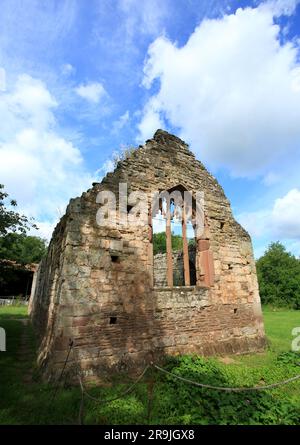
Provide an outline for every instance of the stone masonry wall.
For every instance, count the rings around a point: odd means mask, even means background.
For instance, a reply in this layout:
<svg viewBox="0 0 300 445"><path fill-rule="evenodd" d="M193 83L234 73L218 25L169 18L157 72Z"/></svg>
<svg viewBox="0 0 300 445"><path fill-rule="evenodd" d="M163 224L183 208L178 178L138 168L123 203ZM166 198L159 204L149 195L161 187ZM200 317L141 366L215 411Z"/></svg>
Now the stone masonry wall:
<svg viewBox="0 0 300 445"><path fill-rule="evenodd" d="M31 303L31 313L34 325L40 336L39 363L48 379L53 379L58 375L66 357L69 339L73 339L76 353L80 366L85 375L100 378L108 371L119 370L136 371L150 360L159 360L166 354L195 352L201 354L243 353L263 349L265 341L255 266L250 238L246 231L234 220L229 203L221 187L189 150L187 145L176 137L159 129L151 140L131 153L125 160L119 162L115 172L107 174L101 184L96 184L79 198L70 201L65 215L55 229L46 259L40 264ZM153 286L153 248L148 225L137 227L125 227L120 220L113 228L96 225L96 214L100 206L96 201L97 193L102 190L114 191L117 197L120 182L128 184L128 192L142 190L150 198L155 190L167 190L179 184L191 192L203 191L205 200L205 236L209 241L214 267L214 281L211 287L196 286L177 288L158 288ZM197 252L197 282L201 283L201 266Z"/></svg>
<svg viewBox="0 0 300 445"><path fill-rule="evenodd" d="M164 253L159 253L153 256L153 260L154 260L153 264L154 274L154 285L160 287L167 287L167 255ZM178 280L184 283L184 278L183 259L182 252L172 252L173 264L173 276L175 275Z"/></svg>
<svg viewBox="0 0 300 445"><path fill-rule="evenodd" d="M167 287L167 257L166 253L158 253L153 256L153 264L154 286L161 287ZM173 268L174 286L178 286L178 283L184 283L184 274L183 255L183 251L172 251L173 264ZM195 264L195 249L189 249L189 261Z"/></svg>

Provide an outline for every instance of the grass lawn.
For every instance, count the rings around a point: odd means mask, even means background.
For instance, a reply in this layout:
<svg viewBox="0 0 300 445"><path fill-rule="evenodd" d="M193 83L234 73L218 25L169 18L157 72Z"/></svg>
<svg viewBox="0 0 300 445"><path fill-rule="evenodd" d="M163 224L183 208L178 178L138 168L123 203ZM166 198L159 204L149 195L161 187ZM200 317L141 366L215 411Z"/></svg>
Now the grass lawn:
<svg viewBox="0 0 300 445"><path fill-rule="evenodd" d="M300 311L291 310L275 309L271 309L265 306L264 311L264 317L265 325L267 336L271 343L271 348L275 351L285 351L290 349L293 337L291 334L293 327L300 326Z"/></svg>
<svg viewBox="0 0 300 445"><path fill-rule="evenodd" d="M86 399L84 409L84 423L93 424L173 424L300 424L300 380L278 389L253 393L223 393L213 390L207 390L182 383L151 370L142 383L138 384L132 393L108 404L100 404ZM0 326L6 330L7 340L7 352L0 352L0 424L78 424L78 416L81 394L79 387L61 387L53 401L54 387L41 382L35 366L35 339L26 313L28 308L21 306L2 306L0 310ZM289 353L292 340L292 329L300 325L300 311L264 308L264 315L266 332L269 342L269 348L263 353L232 357L228 365L215 358L205 358L194 356L187 356L170 359L166 365L167 369L186 377L205 383L224 386L247 386L273 383L300 374L300 368L297 364L300 360L300 353ZM128 385L115 384L111 387L101 388L92 387L88 390L96 397L113 398L125 389ZM148 403L151 390L152 404Z"/></svg>
<svg viewBox="0 0 300 445"><path fill-rule="evenodd" d="M12 317L16 318L20 318L27 317L27 306L23 305L17 305L13 306L0 306L0 320L2 321L5 319L11 319Z"/></svg>
<svg viewBox="0 0 300 445"><path fill-rule="evenodd" d="M300 327L300 311L277 308L275 309L267 307L263 307L263 312L266 335L268 340L268 347L265 353L261 354L249 355L242 356L236 359L250 366L255 367L261 365L266 365L271 364L279 353L289 351L291 350L291 344L294 338L292 335L292 331L294 327Z"/></svg>

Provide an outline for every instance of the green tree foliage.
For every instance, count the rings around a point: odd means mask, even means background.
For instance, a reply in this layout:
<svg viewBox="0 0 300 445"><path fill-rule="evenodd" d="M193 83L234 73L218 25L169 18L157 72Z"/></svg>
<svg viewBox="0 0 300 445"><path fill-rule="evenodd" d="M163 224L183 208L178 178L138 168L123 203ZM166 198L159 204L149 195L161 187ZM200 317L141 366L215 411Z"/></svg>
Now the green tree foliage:
<svg viewBox="0 0 300 445"><path fill-rule="evenodd" d="M160 232L158 233L154 233L153 236L153 252L155 256L158 253L166 253L166 233L164 232ZM179 251L183 249L183 240L181 235L176 235L172 233L171 235L172 241L172 250L175 251ZM190 239L188 243L190 247L191 246L195 246L195 239Z"/></svg>
<svg viewBox="0 0 300 445"><path fill-rule="evenodd" d="M19 231L22 233L26 233L30 226L31 227L37 228L35 224L32 223L32 220L21 214L13 210L6 207L6 205L10 205L12 207L17 207L17 202L13 199L8 199L8 193L4 191L4 185L0 184L0 235L5 235L10 231L14 232Z"/></svg>
<svg viewBox="0 0 300 445"><path fill-rule="evenodd" d="M38 263L45 254L47 249L45 240L38 237L32 236L27 236L24 234L13 233L9 233L4 236L0 237L0 259L12 260L17 262L21 264Z"/></svg>
<svg viewBox="0 0 300 445"><path fill-rule="evenodd" d="M153 252L155 256L158 253L166 253L166 232L162 232L158 233L154 233L153 236ZM172 232L172 250L174 251L178 250L182 250L182 237L179 235L174 235Z"/></svg>
<svg viewBox="0 0 300 445"><path fill-rule="evenodd" d="M286 251L285 247L279 242L271 243L264 255L256 262L260 293L262 304L271 304L277 306L285 306L300 310L300 261L290 253Z"/></svg>
<svg viewBox="0 0 300 445"><path fill-rule="evenodd" d="M153 236L153 249L154 255L158 253L166 253L166 234L165 232L161 232L159 233L154 233ZM182 250L183 245L182 241L182 237L179 235L175 235L173 234L171 235L172 239L172 250L175 251Z"/></svg>

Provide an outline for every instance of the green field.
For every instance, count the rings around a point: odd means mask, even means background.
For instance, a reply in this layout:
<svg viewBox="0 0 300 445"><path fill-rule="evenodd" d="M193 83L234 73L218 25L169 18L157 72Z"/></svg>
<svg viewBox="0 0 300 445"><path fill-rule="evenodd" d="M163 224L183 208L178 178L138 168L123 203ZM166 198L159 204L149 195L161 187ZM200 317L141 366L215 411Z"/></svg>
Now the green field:
<svg viewBox="0 0 300 445"><path fill-rule="evenodd" d="M83 414L79 417L81 392L78 386L60 388L55 398L53 386L41 382L35 366L35 342L33 333L24 307L8 307L0 307L0 326L6 330L7 338L7 352L0 352L0 424L77 424L81 422L88 424L238 424L300 424L300 380L276 389L255 392L229 393L195 387L159 373L153 370L149 370L143 381L136 386L133 392L110 403L105 404L85 399ZM189 356L170 358L166 363L165 368L183 377L218 386L247 386L271 384L300 374L300 354L291 352L292 329L300 325L300 311L264 308L265 326L269 345L265 353L231 357L224 361L216 358L205 359L197 356ZM125 384L115 384L110 387L100 388L95 387L89 388L90 393L97 398L109 399L117 396L128 387L129 382Z"/></svg>

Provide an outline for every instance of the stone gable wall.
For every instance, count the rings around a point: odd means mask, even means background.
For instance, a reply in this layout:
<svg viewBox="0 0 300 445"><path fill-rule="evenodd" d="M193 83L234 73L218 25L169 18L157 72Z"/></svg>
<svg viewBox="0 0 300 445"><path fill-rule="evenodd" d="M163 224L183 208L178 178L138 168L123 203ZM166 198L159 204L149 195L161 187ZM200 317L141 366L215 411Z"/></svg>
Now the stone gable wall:
<svg viewBox="0 0 300 445"><path fill-rule="evenodd" d="M69 339L73 338L77 356L85 376L102 377L107 370L136 370L150 360L158 360L166 354L194 352L204 354L242 353L263 349L265 341L255 266L250 238L246 231L234 220L229 203L221 187L189 150L186 144L178 138L160 130L154 137L118 164L114 173L109 173L100 184L96 184L79 198L70 201L65 215L55 229L47 257L40 265L31 304L32 318L41 339L39 362L48 378L54 378L60 371L66 356ZM150 197L155 190L167 190L179 184L191 192L203 191L205 200L206 234L209 238L215 273L213 287L168 288L153 288L153 251L148 226L126 228L119 221L115 227L101 227L96 224L96 214L99 207L95 199L100 190L110 190L118 194L119 182L128 183L128 191L143 190ZM117 257L117 261L112 261L112 256ZM198 280L201 273L198 266Z"/></svg>

